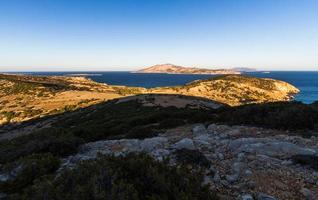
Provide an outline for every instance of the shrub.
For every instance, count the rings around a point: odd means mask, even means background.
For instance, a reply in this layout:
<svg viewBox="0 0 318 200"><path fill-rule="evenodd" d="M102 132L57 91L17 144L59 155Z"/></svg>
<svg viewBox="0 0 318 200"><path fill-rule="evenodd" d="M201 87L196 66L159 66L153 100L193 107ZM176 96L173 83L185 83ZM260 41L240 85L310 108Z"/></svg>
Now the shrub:
<svg viewBox="0 0 318 200"><path fill-rule="evenodd" d="M14 170L15 177L14 177L8 181L4 182L0 182L0 190L7 193L18 192L23 188L31 184L35 179L47 174L52 173L59 167L60 162L58 158L49 153L43 154L35 154L22 158L17 161L13 163L8 164L4 167L8 174Z"/></svg>
<svg viewBox="0 0 318 200"><path fill-rule="evenodd" d="M206 158L204 154L197 150L181 149L177 150L176 150L175 154L178 162L186 165L190 165L194 167L198 167L196 166L202 167L209 168L211 165L210 161Z"/></svg>
<svg viewBox="0 0 318 200"><path fill-rule="evenodd" d="M191 173L187 168L181 167L172 167L164 163L156 161L150 157L145 155L129 155L126 157L118 157L100 156L97 160L91 161L84 161L76 168L72 170L67 170L63 172L56 178L46 178L36 182L33 186L25 190L21 195L17 194L15 198L28 199L53 199L57 200L61 199L76 199L80 200L93 199L140 200L158 200L162 199L177 200L199 200L203 199L208 200L215 200L219 198L205 186L201 186L202 180L202 175Z"/></svg>

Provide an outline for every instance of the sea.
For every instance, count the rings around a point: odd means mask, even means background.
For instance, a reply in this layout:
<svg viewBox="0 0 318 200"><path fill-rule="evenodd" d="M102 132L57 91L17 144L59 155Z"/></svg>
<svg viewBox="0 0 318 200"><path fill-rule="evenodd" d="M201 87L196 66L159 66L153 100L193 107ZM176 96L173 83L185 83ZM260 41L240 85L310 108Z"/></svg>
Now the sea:
<svg viewBox="0 0 318 200"><path fill-rule="evenodd" d="M99 72L94 71L90 72L20 72L18 73L37 75L64 75L62 76L81 75L87 77L97 82L104 83L112 85L116 85L135 86L149 88L155 87L183 85L192 81L202 79L206 79L219 75L209 75L187 74L146 74L142 73L120 72ZM267 72L248 72L244 73L244 74L256 77L267 78L271 78L281 80L289 83L295 86L300 89L300 93L295 96L295 100L308 104L318 101L318 71L308 72L310 71L269 71Z"/></svg>

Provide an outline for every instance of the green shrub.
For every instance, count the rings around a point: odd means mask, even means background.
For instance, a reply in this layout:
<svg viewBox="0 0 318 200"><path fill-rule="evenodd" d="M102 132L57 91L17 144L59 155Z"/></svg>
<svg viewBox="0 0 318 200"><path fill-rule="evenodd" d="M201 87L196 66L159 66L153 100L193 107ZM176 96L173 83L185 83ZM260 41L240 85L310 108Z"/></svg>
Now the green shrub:
<svg viewBox="0 0 318 200"><path fill-rule="evenodd" d="M8 181L4 182L0 182L0 191L8 193L19 192L23 188L32 184L34 180L40 177L54 172L59 166L60 162L58 158L49 153L43 154L35 154L22 158L21 158L13 163L8 164L4 167L8 174L11 171L15 171L15 177L14 177Z"/></svg>
<svg viewBox="0 0 318 200"><path fill-rule="evenodd" d="M46 178L38 181L32 186L27 189L21 194L17 194L15 198L26 199L51 199L58 200L71 199L84 200L93 199L140 200L203 200L215 200L219 198L205 186L201 186L202 179L202 175L198 174L194 174L186 168L182 167L172 167L164 163L156 161L150 157L145 155L129 155L126 157L116 157L102 156L94 161L84 161L76 168L72 170L67 170L63 172L56 178Z"/></svg>
<svg viewBox="0 0 318 200"><path fill-rule="evenodd" d="M186 165L190 165L194 167L198 166L202 167L209 168L211 165L210 161L206 158L204 154L197 150L181 149L177 150L176 150L175 154L178 162Z"/></svg>

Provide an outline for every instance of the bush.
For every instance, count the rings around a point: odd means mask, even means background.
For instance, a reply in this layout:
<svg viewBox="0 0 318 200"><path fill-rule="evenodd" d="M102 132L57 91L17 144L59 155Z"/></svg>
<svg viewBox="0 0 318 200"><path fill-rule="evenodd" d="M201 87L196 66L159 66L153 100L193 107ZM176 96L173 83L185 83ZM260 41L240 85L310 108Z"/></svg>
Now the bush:
<svg viewBox="0 0 318 200"><path fill-rule="evenodd" d="M31 187L25 190L21 195L17 194L15 198L26 199L53 199L57 200L72 199L82 200L91 199L142 200L158 200L162 199L173 200L215 200L219 198L205 186L201 186L202 180L202 175L192 173L187 169L182 167L178 168L169 166L165 163L159 162L146 155L129 155L126 157L120 157L100 156L97 160L91 161L84 161L78 167L73 170L67 170L63 172L56 178L45 178L37 182Z"/></svg>
<svg viewBox="0 0 318 200"><path fill-rule="evenodd" d="M35 154L22 158L17 161L13 163L8 164L4 167L8 174L9 173L15 170L15 177L14 177L8 181L4 182L0 182L0 190L7 193L18 192L23 188L31 184L35 179L40 177L54 172L59 166L60 162L58 158L49 153L44 154Z"/></svg>
<svg viewBox="0 0 318 200"><path fill-rule="evenodd" d="M198 167L196 166L202 167L209 168L211 165L210 161L206 158L204 154L197 150L181 149L177 150L176 150L175 154L178 162L186 165L190 165L194 167Z"/></svg>
<svg viewBox="0 0 318 200"><path fill-rule="evenodd" d="M292 157L293 162L301 165L308 166L310 168L315 169L313 170L318 170L318 156L312 155L296 155Z"/></svg>

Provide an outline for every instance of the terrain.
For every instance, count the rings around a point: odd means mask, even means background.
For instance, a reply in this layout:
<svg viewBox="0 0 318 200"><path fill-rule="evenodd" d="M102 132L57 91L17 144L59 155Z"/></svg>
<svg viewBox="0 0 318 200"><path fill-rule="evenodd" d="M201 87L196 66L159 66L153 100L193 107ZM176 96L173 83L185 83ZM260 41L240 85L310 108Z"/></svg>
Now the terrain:
<svg viewBox="0 0 318 200"><path fill-rule="evenodd" d="M250 104L232 107L202 98L180 95L158 94L143 94L112 100L34 120L30 120L10 127L1 127L5 131L1 135L15 135L11 137L2 137L0 143L0 194L2 198L17 199L98 199L102 198L123 199L284 199L316 199L318 192L318 173L317 169L318 155L318 103L308 105L297 102L278 102L259 104Z"/></svg>
<svg viewBox="0 0 318 200"><path fill-rule="evenodd" d="M238 68L238 70L232 69L210 69L196 68L184 67L171 64L163 64L159 65L156 65L143 69L136 71L136 73L159 73L178 74L241 74L241 72Z"/></svg>
<svg viewBox="0 0 318 200"><path fill-rule="evenodd" d="M69 199L117 199L121 200L180 199L215 200L222 199L249 199L264 200L287 199L295 200L302 199L312 200L317 199L318 189L318 103L304 104L298 102L290 101L298 89L287 83L277 80L256 78L239 75L225 75L206 80L198 80L182 86L151 88L117 86L98 83L83 77L33 76L1 74L0 78L1 86L1 112L4 122L0 127L0 199L52 199L56 200Z"/></svg>
<svg viewBox="0 0 318 200"><path fill-rule="evenodd" d="M183 86L178 86L154 88L149 89L138 87L117 86L98 83L84 77L45 76L11 75L13 74L0 74L0 124L18 123L28 120L73 110L85 107L112 99L133 96L137 94L170 94L192 96L200 97L214 101L220 104L225 104L233 106L255 103L259 103L281 101L287 101L291 99L293 95L300 91L290 84L281 81L270 79L262 79L239 75L226 75L217 77L207 80L201 80L192 82ZM184 104L179 100L174 100L175 104Z"/></svg>

